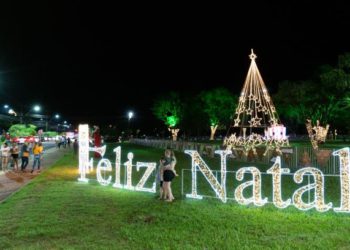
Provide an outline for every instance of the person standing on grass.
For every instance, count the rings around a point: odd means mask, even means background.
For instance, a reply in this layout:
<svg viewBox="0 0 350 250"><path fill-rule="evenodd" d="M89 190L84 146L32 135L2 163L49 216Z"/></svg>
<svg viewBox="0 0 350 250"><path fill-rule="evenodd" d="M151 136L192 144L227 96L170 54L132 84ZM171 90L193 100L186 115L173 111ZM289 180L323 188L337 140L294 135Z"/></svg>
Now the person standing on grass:
<svg viewBox="0 0 350 250"><path fill-rule="evenodd" d="M33 150L34 160L33 165L31 173L33 173L34 170L37 162L38 165L38 170L40 170L41 158L42 160L43 147L41 142L37 143L36 142L33 148Z"/></svg>
<svg viewBox="0 0 350 250"><path fill-rule="evenodd" d="M164 167L163 178L164 182L163 180L164 197L166 197L166 201L171 203L174 199L174 195L173 197L171 186L171 182L175 176L178 176L175 170L176 160L176 159L173 151L169 149L166 150L165 151L165 155L163 163Z"/></svg>
<svg viewBox="0 0 350 250"><path fill-rule="evenodd" d="M22 162L21 166L21 170L24 172L26 167L27 167L29 160L29 153L30 155L29 150L28 143L26 142L22 145L21 152L21 158Z"/></svg>
<svg viewBox="0 0 350 250"><path fill-rule="evenodd" d="M163 181L164 181L163 177L164 171L164 167L165 159L163 156L160 160L159 167L157 175L157 179L160 185L160 195L159 199L162 200L167 198L164 195Z"/></svg>
<svg viewBox="0 0 350 250"><path fill-rule="evenodd" d="M13 161L14 165L14 169L15 171L19 171L18 162L19 149L17 144L18 143L14 142L13 141L11 150L11 154Z"/></svg>
<svg viewBox="0 0 350 250"><path fill-rule="evenodd" d="M2 169L4 172L7 171L8 162L10 155L10 148L6 142L1 146L2 160Z"/></svg>

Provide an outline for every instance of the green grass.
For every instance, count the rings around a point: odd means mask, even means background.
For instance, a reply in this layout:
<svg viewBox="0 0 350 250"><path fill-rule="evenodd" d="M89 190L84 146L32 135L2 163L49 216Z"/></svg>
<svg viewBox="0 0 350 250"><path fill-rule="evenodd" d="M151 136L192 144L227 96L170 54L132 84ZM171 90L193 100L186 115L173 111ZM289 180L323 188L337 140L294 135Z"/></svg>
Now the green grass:
<svg viewBox="0 0 350 250"><path fill-rule="evenodd" d="M263 207L242 206L233 201L224 204L216 199L193 200L181 197L181 176L174 180L173 189L176 200L170 204L157 199L155 194L116 189L111 186L102 186L97 182L94 173L89 175L90 183L78 183L77 162L72 155L68 154L22 189L0 205L0 249L12 248L17 249L253 249L270 248L291 249L312 248L329 249L350 248L350 215L327 212L322 214L315 211L301 212L292 206L284 210L280 210L269 204ZM126 161L126 154L130 151L134 152L134 161L157 161L163 151L156 149L124 144L122 148L122 162ZM184 154L177 153L178 163L177 167L179 174L181 168L190 168L190 157ZM239 184L232 175L227 178L227 196L233 198L234 186ZM208 185L199 174L199 193L213 194ZM297 186L287 179L283 191L289 196ZM219 158L205 159L211 168L219 170ZM338 190L332 190L327 194L327 200L338 202ZM263 178L264 192L268 197L271 190L269 184L270 180L267 176ZM229 170L235 170L247 164L229 161ZM184 177L186 192L191 186L188 171ZM137 173L134 168L133 185L137 182L142 172ZM107 158L113 159L112 148L109 144ZM331 182L329 190L338 186L338 181ZM268 167L260 165L263 170Z"/></svg>

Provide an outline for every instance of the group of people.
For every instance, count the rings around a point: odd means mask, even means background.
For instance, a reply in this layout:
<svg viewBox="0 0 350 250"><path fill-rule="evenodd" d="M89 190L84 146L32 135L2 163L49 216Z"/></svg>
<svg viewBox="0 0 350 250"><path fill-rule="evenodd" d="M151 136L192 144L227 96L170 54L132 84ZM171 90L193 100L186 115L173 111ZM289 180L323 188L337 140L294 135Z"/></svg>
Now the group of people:
<svg viewBox="0 0 350 250"><path fill-rule="evenodd" d="M41 161L43 153L43 147L41 142L35 142L33 146L25 142L20 149L17 143L13 142L11 146L5 141L1 147L1 167L4 172L8 171L8 166L11 158L13 162L13 167L14 171L19 171L19 166L18 162L19 156L21 159L21 171L24 172L29 162L29 158L32 153L33 156L33 164L31 172L32 174L36 166L40 170Z"/></svg>
<svg viewBox="0 0 350 250"><path fill-rule="evenodd" d="M60 150L61 146L64 148L66 148L68 145L69 149L71 144L71 139L70 137L66 138L65 136L61 136L56 143L57 143L57 146Z"/></svg>
<svg viewBox="0 0 350 250"><path fill-rule="evenodd" d="M165 156L161 158L159 163L158 180L160 184L160 195L159 199L164 200L168 202L172 202L175 199L172 193L171 184L171 183L175 176L178 176L175 169L176 162L176 158L174 153L171 149L166 149L164 155Z"/></svg>

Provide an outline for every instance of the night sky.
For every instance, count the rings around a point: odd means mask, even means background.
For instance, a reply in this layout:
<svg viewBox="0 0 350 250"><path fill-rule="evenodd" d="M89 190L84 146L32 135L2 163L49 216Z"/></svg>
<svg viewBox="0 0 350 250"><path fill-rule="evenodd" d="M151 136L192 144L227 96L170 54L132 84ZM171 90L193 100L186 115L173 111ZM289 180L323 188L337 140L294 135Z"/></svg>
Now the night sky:
<svg viewBox="0 0 350 250"><path fill-rule="evenodd" d="M126 119L126 112L131 109L136 113L136 119L145 126L152 126L158 123L149 111L153 100L157 95L166 95L171 90L193 93L223 85L237 95L241 89L250 63L248 56L252 47L258 56L257 63L265 83L273 94L279 81L307 79L317 67L323 64L335 65L338 55L350 51L350 20L347 6L333 2L324 5L310 3L271 5L245 3L234 1L229 5L182 5L174 3L167 5L151 4L148 0L146 5L132 4L128 6L111 4L118 1L96 1L92 4L85 1L68 1L64 3L60 1L27 1L19 2L7 1L11 4L1 4L0 13L0 103L9 103L14 106L21 104L29 106L38 102L43 106L46 113L59 113L72 123L84 122L97 123L117 123L122 119Z"/></svg>

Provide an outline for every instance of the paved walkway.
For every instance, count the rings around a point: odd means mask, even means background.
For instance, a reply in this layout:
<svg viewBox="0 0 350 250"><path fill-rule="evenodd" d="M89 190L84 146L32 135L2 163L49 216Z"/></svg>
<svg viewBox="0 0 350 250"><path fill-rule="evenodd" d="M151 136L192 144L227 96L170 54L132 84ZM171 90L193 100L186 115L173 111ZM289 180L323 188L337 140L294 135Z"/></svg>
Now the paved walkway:
<svg viewBox="0 0 350 250"><path fill-rule="evenodd" d="M5 173L2 171L0 171L0 203L10 195L18 190L29 182L38 175L40 174L40 171L35 170L33 173L31 173L33 162L32 156L24 173L20 171L19 172L9 171ZM45 168L50 166L53 164L64 155L64 153L70 152L73 148L64 148L58 149L55 147L48 149L44 151L43 159L41 162L41 171L45 170ZM19 158L19 168L21 163L21 161Z"/></svg>

